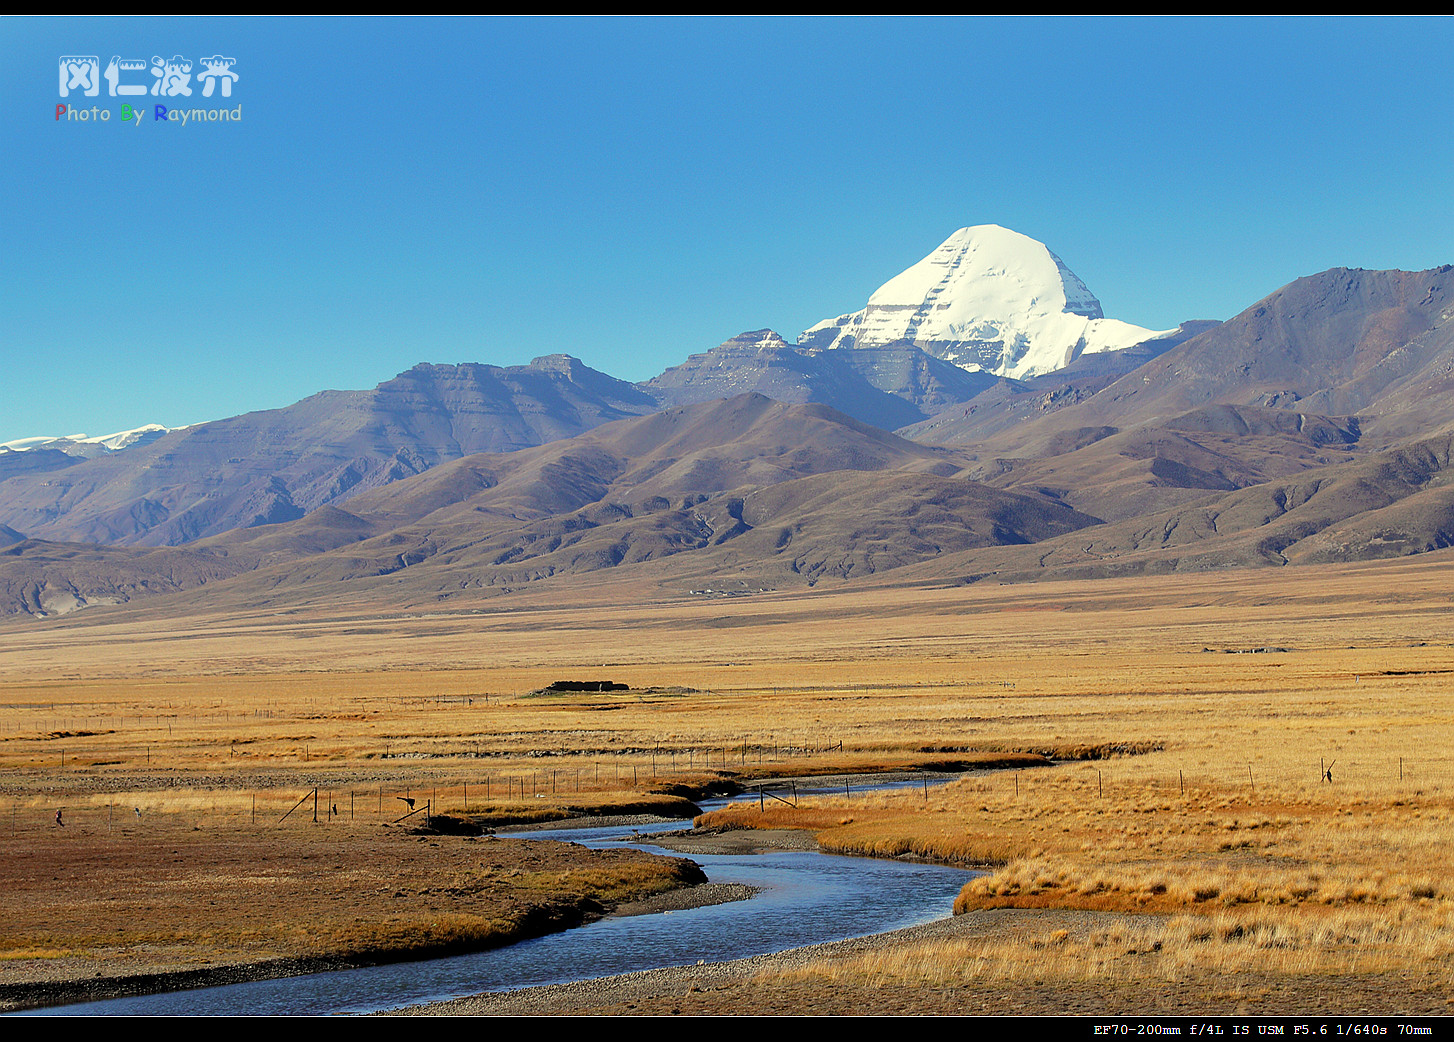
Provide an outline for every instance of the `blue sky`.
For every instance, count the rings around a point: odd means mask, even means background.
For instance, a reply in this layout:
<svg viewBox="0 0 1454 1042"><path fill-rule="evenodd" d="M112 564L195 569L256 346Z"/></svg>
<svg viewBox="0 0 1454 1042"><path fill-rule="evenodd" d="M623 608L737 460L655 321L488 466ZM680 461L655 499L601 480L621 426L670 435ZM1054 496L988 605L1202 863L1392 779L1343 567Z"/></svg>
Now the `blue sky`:
<svg viewBox="0 0 1454 1042"><path fill-rule="evenodd" d="M616 376L642 380L745 329L772 327L790 339L816 321L861 307L870 293L962 226L994 222L1043 240L1101 298L1108 316L1159 329L1196 317L1226 318L1292 279L1336 266L1416 270L1454 262L1454 19L700 19L8 19L0 20L0 93L12 107L0 167L0 383L5 389L0 441L39 434L106 433L150 422L178 425L285 405L325 388L368 388L421 361L514 364L564 351ZM242 108L239 122L122 121L123 98L58 96L60 56L174 56L194 61L191 99L136 98L143 106ZM201 97L201 57L235 58L233 97ZM109 121L54 119L58 103L109 110Z"/></svg>

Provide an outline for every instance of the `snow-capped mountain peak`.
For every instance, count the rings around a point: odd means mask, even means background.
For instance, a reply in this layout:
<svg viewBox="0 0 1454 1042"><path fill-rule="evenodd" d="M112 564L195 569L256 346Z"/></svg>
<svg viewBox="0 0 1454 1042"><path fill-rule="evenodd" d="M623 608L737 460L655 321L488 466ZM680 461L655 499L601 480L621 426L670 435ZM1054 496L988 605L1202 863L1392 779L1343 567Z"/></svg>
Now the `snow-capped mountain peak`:
<svg viewBox="0 0 1454 1042"><path fill-rule="evenodd" d="M106 435L93 437L83 434L56 437L42 436L18 439L0 444L0 450L24 451L34 449L50 449L64 452L69 455L89 458L123 450L141 444L145 444L169 432L170 428L155 424L149 424L138 428Z"/></svg>
<svg viewBox="0 0 1454 1042"><path fill-rule="evenodd" d="M958 230L929 255L880 287L862 310L819 323L799 336L799 345L814 347L869 347L907 340L931 354L970 370L981 370L1020 378L1063 368L1082 353L1121 349L1162 334L1105 317L1099 301L1063 261L1038 240L996 225L982 225Z"/></svg>

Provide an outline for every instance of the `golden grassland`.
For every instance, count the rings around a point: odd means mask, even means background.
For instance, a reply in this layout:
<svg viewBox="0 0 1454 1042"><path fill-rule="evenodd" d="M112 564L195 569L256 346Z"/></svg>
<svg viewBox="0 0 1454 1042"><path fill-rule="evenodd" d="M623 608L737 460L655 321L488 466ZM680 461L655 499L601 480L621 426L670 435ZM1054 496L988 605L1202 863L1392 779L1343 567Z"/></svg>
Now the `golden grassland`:
<svg viewBox="0 0 1454 1042"><path fill-rule="evenodd" d="M185 619L98 609L65 620L6 624L0 635L0 822L6 878L84 842L93 884L174 851L175 873L219 877L228 842L288 859L300 883L345 904L355 889L417 897L417 891L323 852L346 839L370 865L406 843L441 860L410 861L412 873L443 878L430 912L406 927L421 950L468 931L448 917L458 872L489 842L411 836L403 799L492 822L643 810L651 792L690 794L718 780L880 770L1038 754L1063 761L1054 766L968 773L942 786L720 811L704 826L811 828L828 851L945 859L990 869L961 893L955 911L1013 908L1083 910L1107 917L1096 929L924 943L790 971L797 983L935 988L975 981L1098 983L1257 971L1327 980L1396 971L1445 989L1454 941L1454 764L1454 583L1449 554L1381 564L1006 587L835 589L725 599L651 599L639 590L581 589L571 602L494 600L447 612L222 615ZM140 906L89 901L129 931L125 945L9 923L0 939L0 982L12 966L100 957L165 943L156 916L127 920ZM218 889L214 931L271 937L284 929L239 910L276 888L261 872L231 871L245 882ZM404 928L370 905L308 952ZM627 682L630 692L533 694L556 678ZM35 873L27 904L62 920L67 896ZM182 935L167 958L185 961Z"/></svg>

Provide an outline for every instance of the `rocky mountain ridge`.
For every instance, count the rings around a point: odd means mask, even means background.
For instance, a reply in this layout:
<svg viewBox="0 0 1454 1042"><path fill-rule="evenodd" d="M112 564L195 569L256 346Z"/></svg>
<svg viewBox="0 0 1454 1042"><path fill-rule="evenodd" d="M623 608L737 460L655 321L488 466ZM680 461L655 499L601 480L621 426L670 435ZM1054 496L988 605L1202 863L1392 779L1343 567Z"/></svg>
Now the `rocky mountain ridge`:
<svg viewBox="0 0 1454 1042"><path fill-rule="evenodd" d="M48 447L0 455L43 464L0 481L0 612L51 615L102 604L205 596L258 606L376 597L423 605L616 574L639 576L677 592L731 581L756 590L827 581L965 581L965 576L1018 579L1344 560L1422 552L1454 544L1454 501L1446 491L1454 399L1454 266L1413 273L1336 269L1290 283L1224 323L1187 324L1173 336L1080 356L1063 368L1024 380L956 367L906 339L870 347L791 344L768 329L743 334L635 386L559 354L516 367L419 365L369 392L324 391L292 406L166 433L145 444L49 470Z"/></svg>

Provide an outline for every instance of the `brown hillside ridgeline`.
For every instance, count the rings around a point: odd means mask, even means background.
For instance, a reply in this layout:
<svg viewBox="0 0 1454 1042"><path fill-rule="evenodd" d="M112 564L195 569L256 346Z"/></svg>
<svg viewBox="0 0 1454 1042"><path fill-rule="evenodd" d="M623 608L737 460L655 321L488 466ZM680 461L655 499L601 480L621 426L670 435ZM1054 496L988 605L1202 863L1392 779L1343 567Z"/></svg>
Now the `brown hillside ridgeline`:
<svg viewBox="0 0 1454 1042"><path fill-rule="evenodd" d="M31 541L0 550L0 587L10 591L10 611L60 613L89 603L128 600L189 586L210 604L228 596L222 578L231 573L237 595L260 604L343 594L351 599L372 586L431 602L457 596L492 596L540 581L570 581L586 573L666 562L673 585L728 572L760 585L865 575L977 546L1031 542L1096 523L1094 519L1040 494L995 490L960 477L969 461L948 450L924 448L816 405L790 406L750 394L603 426L580 437L500 456L472 456L351 499L347 511L335 507L285 525L243 529L178 549L107 550L105 578L80 550Z"/></svg>
<svg viewBox="0 0 1454 1042"><path fill-rule="evenodd" d="M791 346L767 329L743 335L636 388L557 355L518 368L419 366L371 392L325 392L288 409L184 429L119 453L0 482L0 612L45 616L164 598L179 612L216 601L266 610L383 597L412 608L499 597L541 584L566 588L590 580L644 582L664 596L721 596L831 583L1018 581L1364 559L1424 552L1451 544L1454 510L1443 487L1454 382L1454 267L1414 273L1337 269L1293 282L1223 324L1202 323L1121 351L1076 356L1064 369L1013 382L964 372L904 341L865 347ZM893 410L946 408L900 432L935 442L934 448L865 424L820 400L893 424ZM798 404L776 402L758 393L712 396L759 385Z"/></svg>
<svg viewBox="0 0 1454 1042"><path fill-rule="evenodd" d="M136 546L177 546L235 529L289 521L332 503L472 453L510 451L577 434L601 422L654 411L656 402L632 385L601 374L562 354L535 359L528 366L419 365L370 391L324 391L284 409L253 413L176 430L136 449L86 461L34 479L15 479L0 489L0 520L34 539Z"/></svg>

